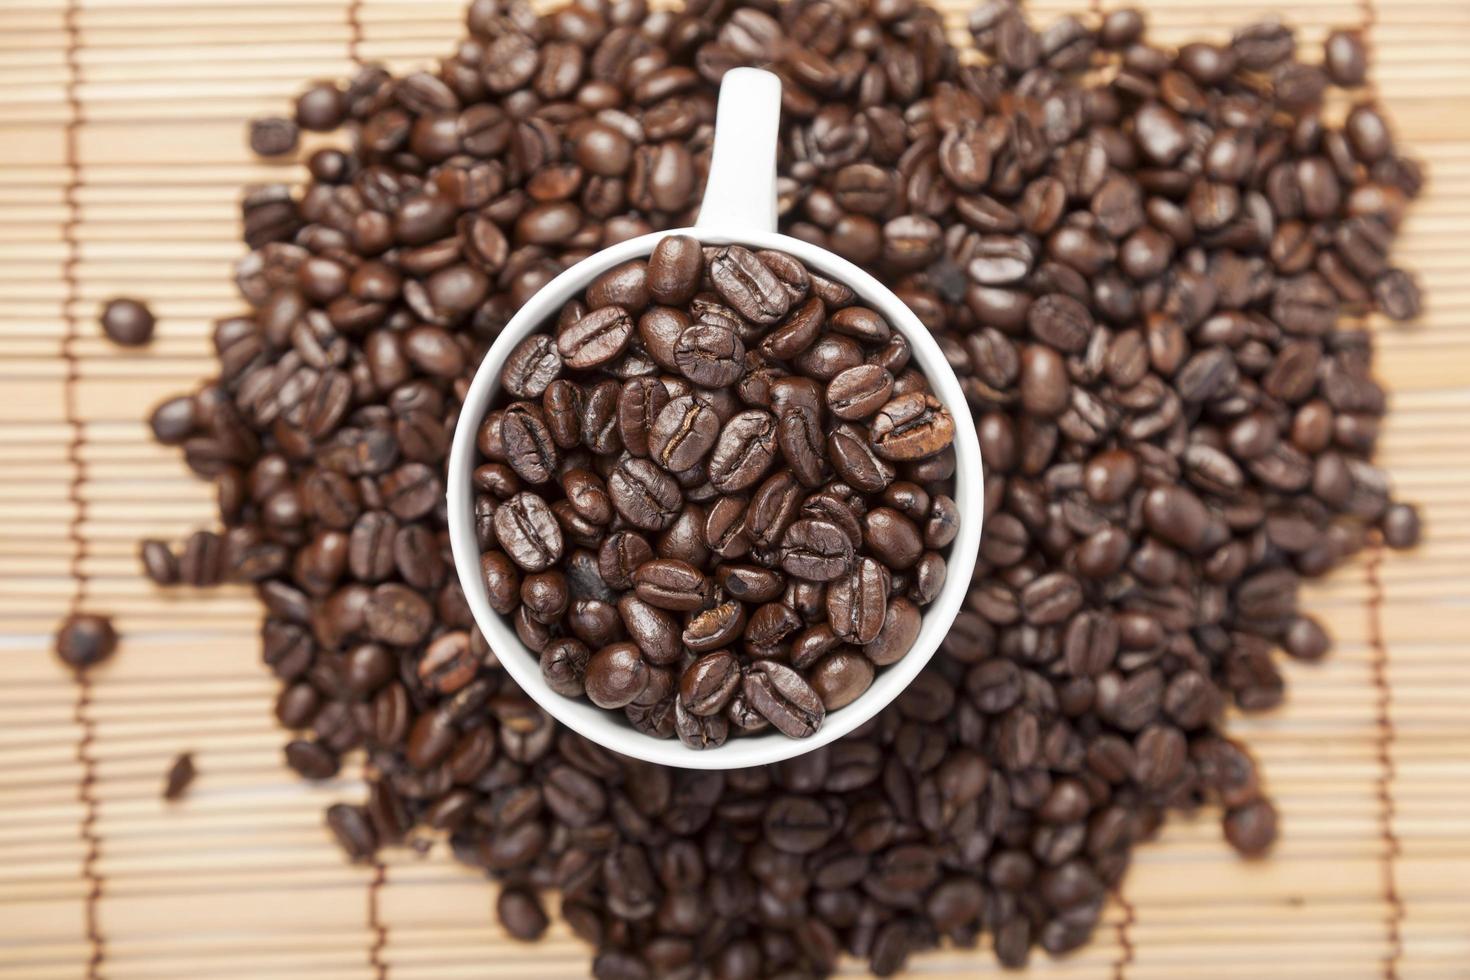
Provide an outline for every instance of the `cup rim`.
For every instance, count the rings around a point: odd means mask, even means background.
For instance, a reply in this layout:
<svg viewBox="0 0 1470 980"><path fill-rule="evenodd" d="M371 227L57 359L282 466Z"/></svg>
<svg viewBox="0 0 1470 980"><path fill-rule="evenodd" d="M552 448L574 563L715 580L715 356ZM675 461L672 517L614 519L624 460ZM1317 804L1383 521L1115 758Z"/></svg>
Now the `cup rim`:
<svg viewBox="0 0 1470 980"><path fill-rule="evenodd" d="M639 760L686 769L713 770L737 769L787 760L829 744L865 724L904 691L938 649L962 607L978 555L984 511L984 483L979 443L973 419L957 378L936 341L914 313L884 284L851 262L823 248L777 232L688 227L649 233L608 247L567 268L544 286L511 318L483 358L463 401L452 441L446 489L451 550L462 590L475 620L501 664L526 694L557 721L602 747ZM807 738L792 738L773 730L729 739L718 748L692 749L677 738L660 739L637 731L621 716L580 699L568 698L550 689L541 675L538 656L521 641L508 619L492 610L480 571L480 550L474 529L472 476L477 460L476 432L499 387L500 367L517 343L550 323L565 302L581 292L596 276L630 259L649 255L658 242L671 235L688 235L707 245L737 244L786 252L815 270L848 286L909 340L912 357L955 420L955 501L963 518L946 560L946 579L938 597L923 610L919 635L903 659L880 669L868 689L850 704L828 713L817 733Z"/></svg>

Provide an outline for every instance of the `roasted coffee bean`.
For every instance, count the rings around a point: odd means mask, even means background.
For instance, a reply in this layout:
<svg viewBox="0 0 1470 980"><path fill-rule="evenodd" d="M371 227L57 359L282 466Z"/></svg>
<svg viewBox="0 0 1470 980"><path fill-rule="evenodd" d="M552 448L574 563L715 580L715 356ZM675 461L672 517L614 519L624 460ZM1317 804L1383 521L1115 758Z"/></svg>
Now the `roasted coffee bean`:
<svg viewBox="0 0 1470 980"><path fill-rule="evenodd" d="M825 715L825 709L819 696L796 671L775 662L763 659L751 665L746 674L742 688L743 694L751 706L781 732L791 737L806 737L815 732Z"/></svg>
<svg viewBox="0 0 1470 980"><path fill-rule="evenodd" d="M868 419L886 405L893 390L894 378L887 370L877 365L865 364L844 371L829 382L825 394L827 407L836 417L851 421Z"/></svg>
<svg viewBox="0 0 1470 980"><path fill-rule="evenodd" d="M769 413L759 410L747 410L738 413L725 423L709 459L709 478L714 487L722 493L731 493L753 486L765 473L775 458L777 430L776 421Z"/></svg>
<svg viewBox="0 0 1470 980"><path fill-rule="evenodd" d="M693 396L686 395L673 399L658 412L648 436L648 446L651 457L668 471L676 473L686 471L700 463L715 445L721 433L719 417L709 405Z"/></svg>
<svg viewBox="0 0 1470 980"><path fill-rule="evenodd" d="M248 132L248 139L251 151L260 156L269 157L283 156L293 152L297 147L299 140L299 129L296 121L278 116L257 118L251 121Z"/></svg>
<svg viewBox="0 0 1470 980"><path fill-rule="evenodd" d="M497 540L508 556L523 569L533 572L543 571L561 557L564 548L562 531L551 511L542 498L533 493L523 492L512 497L496 510L494 523Z"/></svg>
<svg viewBox="0 0 1470 980"><path fill-rule="evenodd" d="M111 622L107 617L93 614L74 614L63 621L55 636L55 652L64 664L78 671L83 671L109 658L117 647L117 635Z"/></svg>
<svg viewBox="0 0 1470 980"><path fill-rule="evenodd" d="M594 309L559 330L555 346L566 365L576 370L584 370L605 364L623 352L633 334L634 323L627 310L611 305Z"/></svg>
<svg viewBox="0 0 1470 980"><path fill-rule="evenodd" d="M516 403L506 409L501 419L501 436L509 465L518 477L530 484L543 484L553 479L559 468L559 451L539 408L532 403Z"/></svg>
<svg viewBox="0 0 1470 980"><path fill-rule="evenodd" d="M598 557L598 571L605 584L612 589L627 589L633 587L633 577L637 569L654 557L652 548L644 537L630 531L617 531L607 537L599 548Z"/></svg>
<svg viewBox="0 0 1470 980"><path fill-rule="evenodd" d="M816 341L826 321L826 310L821 298L813 297L797 308L791 311L783 324L769 333L761 342L760 350L771 358L778 360L791 360L805 351Z"/></svg>
<svg viewBox="0 0 1470 980"><path fill-rule="evenodd" d="M669 395L666 387L659 379L651 377L639 377L628 380L622 387L617 401L617 426L624 448L635 456L646 457L650 454L649 443L654 423L659 414L668 403Z"/></svg>
<svg viewBox="0 0 1470 980"><path fill-rule="evenodd" d="M827 612L829 624L837 636L859 645L869 644L877 639L886 616L889 573L885 566L870 558L861 558L850 572L832 582L827 591Z"/></svg>
<svg viewBox="0 0 1470 980"><path fill-rule="evenodd" d="M675 480L649 460L627 457L619 462L607 478L609 496L618 514L630 524L644 530L662 530L670 526L678 516L683 497Z"/></svg>
<svg viewBox="0 0 1470 980"><path fill-rule="evenodd" d="M950 447L954 439L954 421L948 410L933 396L913 393L896 397L879 410L871 428L871 443L879 455L890 461L909 461L931 457Z"/></svg>
<svg viewBox="0 0 1470 980"><path fill-rule="evenodd" d="M631 703L643 690L648 681L649 668L636 645L631 643L616 643L604 647L590 657L585 671L585 688L588 699L602 708L619 708Z"/></svg>
<svg viewBox="0 0 1470 980"><path fill-rule="evenodd" d="M716 389L732 384L740 377L744 369L745 350L742 340L734 328L728 324L719 322L696 322L687 327L680 333L673 350L673 358L680 372L691 382L702 387Z"/></svg>
<svg viewBox="0 0 1470 980"><path fill-rule="evenodd" d="M645 660L656 666L665 666L677 661L680 656L680 630L675 619L666 612L634 595L624 595L616 605L623 624L628 634L641 650Z"/></svg>
<svg viewBox="0 0 1470 980"><path fill-rule="evenodd" d="M864 645L862 651L871 662L880 667L896 662L904 657L916 642L922 623L921 613L913 601L898 595L888 601L882 625L876 638Z"/></svg>
<svg viewBox="0 0 1470 980"><path fill-rule="evenodd" d="M500 380L503 387L514 396L527 399L541 397L561 372L563 363L555 342L545 335L537 334L528 337L517 345L507 358L501 371Z"/></svg>
<svg viewBox="0 0 1470 980"><path fill-rule="evenodd" d="M838 651L816 662L810 669L809 682L822 701L824 708L830 712L846 706L863 694L871 684L874 676L874 661L861 655L845 651Z"/></svg>
<svg viewBox="0 0 1470 980"><path fill-rule="evenodd" d="M788 574L810 581L826 582L847 574L854 561L854 543L838 525L823 520L803 519L791 524L781 539L781 566Z"/></svg>
<svg viewBox="0 0 1470 980"><path fill-rule="evenodd" d="M730 245L716 250L707 262L709 278L716 291L747 320L757 324L770 325L779 321L789 309L791 297L785 287L766 264L754 253L740 245Z"/></svg>
<svg viewBox="0 0 1470 980"><path fill-rule="evenodd" d="M197 776L197 771L191 753L181 753L174 759L165 776L165 783L162 797L168 801L177 801L185 795Z"/></svg>
<svg viewBox="0 0 1470 980"><path fill-rule="evenodd" d="M681 637L684 646L697 653L712 651L733 642L742 632L746 624L745 606L740 601L722 603L702 611L691 618Z"/></svg>
<svg viewBox="0 0 1470 980"><path fill-rule="evenodd" d="M106 303L100 315L100 323L107 338L118 345L132 347L146 345L152 338L156 321L148 307L138 300L127 298L115 298Z"/></svg>
<svg viewBox="0 0 1470 980"><path fill-rule="evenodd" d="M666 306L680 306L692 299L699 286L704 266L703 251L698 241L687 236L667 236L655 246L648 263L648 287L652 300Z"/></svg>
<svg viewBox="0 0 1470 980"><path fill-rule="evenodd" d="M635 570L632 576L635 592L644 602L663 609L677 611L691 611L699 609L705 604L708 592L705 575L697 568L686 562L675 559L657 559L644 563Z"/></svg>
<svg viewBox="0 0 1470 980"><path fill-rule="evenodd" d="M304 778L311 780L323 780L333 778L340 771L340 760L336 753L319 742L307 740L294 740L285 746L285 757L288 766Z"/></svg>
<svg viewBox="0 0 1470 980"><path fill-rule="evenodd" d="M157 540L144 540L140 546L140 557L145 573L156 585L171 585L177 583L180 577L179 561L167 544Z"/></svg>
<svg viewBox="0 0 1470 980"><path fill-rule="evenodd" d="M564 638L550 642L540 653L540 666L542 675L551 689L567 697L579 697L586 693L585 682L591 654L586 645L574 638Z"/></svg>
<svg viewBox="0 0 1470 980"><path fill-rule="evenodd" d="M742 676L739 663L729 651L717 651L701 657L683 671L679 684L679 702L685 711L696 716L714 715L722 711L741 682Z"/></svg>
<svg viewBox="0 0 1470 980"><path fill-rule="evenodd" d="M893 468L879 456L872 445L856 429L845 427L833 430L828 437L828 455L833 466L842 479L859 491L871 493L882 492L896 477Z"/></svg>
<svg viewBox="0 0 1470 980"><path fill-rule="evenodd" d="M387 583L374 589L363 611L364 621L368 635L385 643L401 646L410 646L422 641L433 625L433 611L428 602L417 591L396 583Z"/></svg>
<svg viewBox="0 0 1470 980"><path fill-rule="evenodd" d="M689 711L681 695L675 699L674 732L687 747L700 750L720 747L726 740L729 733L729 720L722 714L702 716Z"/></svg>

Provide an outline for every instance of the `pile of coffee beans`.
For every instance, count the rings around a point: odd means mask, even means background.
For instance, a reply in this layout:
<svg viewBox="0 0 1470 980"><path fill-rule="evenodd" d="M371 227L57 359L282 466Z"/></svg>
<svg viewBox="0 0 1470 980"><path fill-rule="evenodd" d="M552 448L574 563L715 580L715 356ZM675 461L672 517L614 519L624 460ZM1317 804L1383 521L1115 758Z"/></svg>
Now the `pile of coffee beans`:
<svg viewBox="0 0 1470 980"><path fill-rule="evenodd" d="M826 714L858 699L880 668L903 659L919 633L922 607L935 600L946 578L944 554L960 528L953 490L955 421L910 360L909 342L847 287L812 271L788 254L733 245L709 247L684 234L658 241L648 259L629 260L600 275L559 311L554 330L531 334L513 348L499 372L499 395L477 430L475 523L489 605L511 620L553 691L623 713L636 730L701 749L720 746L729 735L773 729L796 739L816 733Z"/></svg>
<svg viewBox="0 0 1470 980"><path fill-rule="evenodd" d="M1360 91L1367 56L1357 35L1336 34L1321 65L1298 60L1293 33L1275 22L1244 27L1229 44L1152 45L1136 11L1062 18L1038 33L1011 2L987 1L969 23L980 55L961 58L936 12L914 0L696 0L682 10L649 10L641 0L580 0L540 15L516 0L474 0L467 36L437 68L396 77L369 65L341 88L314 87L297 117L343 121L351 138L310 156L310 184L248 191L238 285L252 312L218 324L219 377L154 413L154 430L218 487L224 532L191 539L177 567L151 547L150 570L164 579L253 581L264 605L263 658L283 683L276 713L297 735L286 756L306 776L329 776L352 749L367 751L368 800L333 806L327 822L354 859L430 828L504 885L496 910L512 935L535 937L547 924L541 898L554 888L562 918L595 948L594 975L611 978L823 976L847 953L888 974L919 949L984 940L1007 966L1083 944L1132 854L1172 808L1219 805L1228 841L1249 855L1270 847L1276 821L1249 754L1225 734L1222 707L1271 708L1284 694L1273 651L1309 659L1326 653L1329 637L1296 603L1300 579L1323 574L1370 541L1412 545L1419 523L1370 462L1385 404L1359 314L1415 315L1419 293L1388 251L1421 172L1395 149L1387 120ZM987 465L984 552L960 617L942 649L891 707L848 737L778 766L730 772L682 772L621 759L560 728L510 682L476 630L446 559L443 464L474 364L512 313L561 269L616 240L689 223L707 169L717 82L729 67L766 65L784 78L781 225L865 265L900 294L946 350L974 411Z"/></svg>

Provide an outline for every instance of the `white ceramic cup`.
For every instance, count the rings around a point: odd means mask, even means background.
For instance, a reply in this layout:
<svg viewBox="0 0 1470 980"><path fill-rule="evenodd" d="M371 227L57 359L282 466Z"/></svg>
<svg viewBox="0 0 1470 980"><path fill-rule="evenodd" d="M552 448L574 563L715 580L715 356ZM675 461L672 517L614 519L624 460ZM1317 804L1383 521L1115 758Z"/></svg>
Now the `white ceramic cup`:
<svg viewBox="0 0 1470 980"><path fill-rule="evenodd" d="M457 574L476 622L504 667L521 688L554 718L598 745L636 759L688 769L736 769L789 759L834 741L868 721L904 689L934 654L961 608L977 557L983 511L983 484L980 450L971 414L957 380L940 349L915 315L886 286L848 261L814 245L777 233L776 164L781 88L778 77L757 69L737 68L725 74L719 95L716 135L707 187L696 226L641 236L600 251L561 273L532 297L509 322L486 355L467 394L451 447L447 489L450 538ZM477 462L476 431L497 392L501 367L517 343L554 323L560 308L602 273L631 259L649 255L660 240L671 234L688 234L707 244L738 244L786 252L825 276L845 284L910 342L913 360L928 379L936 396L948 407L955 421L956 493L962 525L947 557L947 579L937 599L924 609L920 633L906 657L878 672L870 688L852 703L828 714L814 736L796 740L773 730L731 738L718 748L694 750L675 738L659 739L636 731L622 714L552 692L541 675L538 656L521 642L508 619L492 610L480 570L480 551L474 530L472 474Z"/></svg>

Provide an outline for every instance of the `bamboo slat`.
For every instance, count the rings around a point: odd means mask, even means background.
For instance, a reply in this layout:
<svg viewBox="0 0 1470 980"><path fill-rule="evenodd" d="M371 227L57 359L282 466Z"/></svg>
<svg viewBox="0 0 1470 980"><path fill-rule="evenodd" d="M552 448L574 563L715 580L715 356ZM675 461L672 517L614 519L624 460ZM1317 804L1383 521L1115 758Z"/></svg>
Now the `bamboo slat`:
<svg viewBox="0 0 1470 980"><path fill-rule="evenodd" d="M461 32L463 0L8 0L0 5L0 495L0 978L369 977L585 977L587 951L559 924L535 947L512 943L494 921L492 889L436 846L425 856L405 848L369 868L345 866L320 824L326 803L362 793L355 775L308 787L284 769L270 707L276 690L258 657L259 609L246 589L157 591L138 575L137 539L149 535L177 541L211 519L212 489L192 479L174 452L152 445L142 420L160 398L189 389L211 370L210 323L233 311L239 187L298 174L297 167L252 160L243 143L244 120L279 110L306 79L344 74L359 59L405 68L446 54ZM1222 844L1214 811L1173 820L1144 848L1091 945L1059 962L1037 956L1034 975L1091 978L1470 977L1470 663L1462 656L1470 546L1470 440L1470 287L1464 248L1470 225L1470 9L1464 0L1299 0L1285 11L1311 54L1332 26L1365 26L1375 55L1377 92L1432 177L1398 244L1398 261L1416 271L1427 291L1426 316L1405 329L1370 321L1393 406L1380 454L1403 496L1422 503L1429 538L1413 555L1370 552L1308 590L1307 601L1339 639L1333 659L1285 665L1291 697L1283 709L1232 721L1261 761L1285 827L1273 860L1242 863ZM124 636L119 654L80 688L50 657L48 637L58 617L74 604L111 612ZM1166 42L1216 37L1272 9L1259 3L1145 0L1154 34ZM142 351L120 351L98 337L93 320L102 301L121 291L146 295L161 321L157 341ZM972 976L996 972L988 951L944 950L914 962L914 975ZM187 749L201 772L186 800L168 805L157 796L166 765ZM1112 3L1042 0L1028 4L1038 21ZM961 43L969 0L939 0Z"/></svg>

